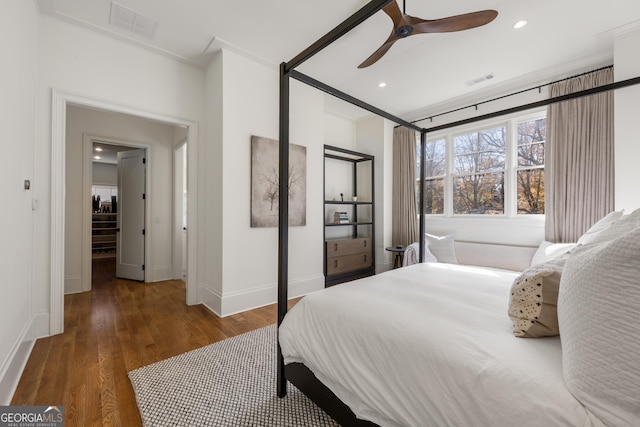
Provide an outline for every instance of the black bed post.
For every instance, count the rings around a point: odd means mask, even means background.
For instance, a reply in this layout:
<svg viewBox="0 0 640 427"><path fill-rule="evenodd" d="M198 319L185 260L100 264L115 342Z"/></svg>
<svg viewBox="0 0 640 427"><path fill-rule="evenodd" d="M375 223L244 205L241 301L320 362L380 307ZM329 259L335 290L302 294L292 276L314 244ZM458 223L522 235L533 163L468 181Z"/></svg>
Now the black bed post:
<svg viewBox="0 0 640 427"><path fill-rule="evenodd" d="M425 168L426 154L426 138L427 134L425 129L421 130L420 147L420 172L419 193L420 197L419 206L419 262L424 262L425 226L425 208L424 204L425 196L424 192L425 190L426 166Z"/></svg>
<svg viewBox="0 0 640 427"><path fill-rule="evenodd" d="M345 94L338 95L339 91L315 81L301 74L296 72L295 68L338 39L390 3L396 0L372 0L287 63L283 62L280 66L279 137L279 182L278 261L278 329L288 310L288 177L289 160L290 76L346 100L385 117L393 119L398 123L402 123L414 128L415 126L379 110L372 110L370 106L352 97L345 98ZM283 398L286 394L286 380L284 366L284 361L278 339L277 350L277 395Z"/></svg>
<svg viewBox="0 0 640 427"><path fill-rule="evenodd" d="M279 220L278 257L278 329L287 312L288 302L288 210L289 206L288 199L289 140L289 74L285 63L281 63L280 68L280 92L279 111L280 115L279 132ZM287 390L284 369L284 361L278 339L277 348L278 355L277 376L277 393L278 397L285 397Z"/></svg>

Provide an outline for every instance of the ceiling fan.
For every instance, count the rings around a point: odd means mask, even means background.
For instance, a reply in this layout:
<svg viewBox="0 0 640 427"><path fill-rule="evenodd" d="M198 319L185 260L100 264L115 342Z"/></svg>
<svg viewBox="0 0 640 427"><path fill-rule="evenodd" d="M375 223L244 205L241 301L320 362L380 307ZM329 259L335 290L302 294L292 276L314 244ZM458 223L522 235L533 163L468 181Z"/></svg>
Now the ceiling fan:
<svg viewBox="0 0 640 427"><path fill-rule="evenodd" d="M494 10L486 10L464 14L433 20L425 20L408 15L404 13L405 4L403 0L403 11L401 11L396 1L392 2L383 8L383 11L390 17L393 22L394 27L388 39L368 58L357 67L364 68L376 63L391 47L396 41L413 35L427 33L454 32L465 30L481 26L486 24L494 20L499 13Z"/></svg>

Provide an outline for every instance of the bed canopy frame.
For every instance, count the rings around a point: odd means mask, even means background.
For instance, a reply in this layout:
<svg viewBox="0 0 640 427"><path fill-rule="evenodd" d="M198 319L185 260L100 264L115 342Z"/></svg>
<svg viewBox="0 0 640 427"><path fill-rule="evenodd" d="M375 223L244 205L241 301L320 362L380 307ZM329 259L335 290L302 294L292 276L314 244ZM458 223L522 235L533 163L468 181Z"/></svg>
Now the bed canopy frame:
<svg viewBox="0 0 640 427"><path fill-rule="evenodd" d="M287 194L289 159L290 78L292 78L370 112L420 133L421 148L426 142L428 133L531 109L607 91L640 84L640 77L633 78L565 95L555 97L470 118L428 128L417 126L415 122L432 119L434 116L409 122L297 71L296 68L372 16L394 0L372 0L291 60L280 64L279 117L279 194ZM286 377L283 355L278 341L277 350L277 395L283 398L286 394L287 377L298 380L295 385L338 421L351 425L376 425L366 421L357 419L346 405L338 400L332 392L321 383L309 384L309 373L313 377L310 381L317 381L311 372L301 364L291 364ZM286 197L280 199L278 227L278 316L277 325L280 326L288 310L288 230L289 203ZM419 203L419 234L423 235L425 230L424 199L421 195ZM424 193L425 170L421 167L419 187L420 195ZM424 259L424 239L420 239L419 258ZM425 152L421 149L421 164L425 164ZM534 87L538 89L549 84Z"/></svg>

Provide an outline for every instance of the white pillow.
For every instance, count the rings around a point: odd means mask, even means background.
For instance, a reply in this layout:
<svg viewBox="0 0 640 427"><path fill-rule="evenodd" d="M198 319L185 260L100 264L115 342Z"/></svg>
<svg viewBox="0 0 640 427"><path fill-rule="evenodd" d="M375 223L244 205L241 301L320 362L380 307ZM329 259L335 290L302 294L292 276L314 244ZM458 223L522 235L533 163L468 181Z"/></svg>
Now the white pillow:
<svg viewBox="0 0 640 427"><path fill-rule="evenodd" d="M608 214L593 225L578 239L577 244L587 244L596 238L603 231L623 216L624 211L613 211Z"/></svg>
<svg viewBox="0 0 640 427"><path fill-rule="evenodd" d="M424 262L426 263L430 262L437 263L438 261L435 255L433 255L427 246L425 246L424 255Z"/></svg>
<svg viewBox="0 0 640 427"><path fill-rule="evenodd" d="M563 375L569 391L589 410L609 426L640 426L640 335L637 330L640 320L640 227L616 239L602 244L580 246L566 261L560 284L557 310L562 348Z"/></svg>
<svg viewBox="0 0 640 427"><path fill-rule="evenodd" d="M609 242L630 232L636 228L640 227L640 209L638 209L627 215L621 215L618 219L608 223L601 229L594 233L590 233L586 239L580 238L577 244L588 245L600 244Z"/></svg>
<svg viewBox="0 0 640 427"><path fill-rule="evenodd" d="M545 262L550 261L554 259L576 247L576 243L554 243L543 240L532 258L530 266L541 264Z"/></svg>
<svg viewBox="0 0 640 427"><path fill-rule="evenodd" d="M403 261L403 266L407 266L419 263L419 243L415 242L410 245L406 247L404 254ZM424 262L437 262L436 258L429 250L425 245Z"/></svg>
<svg viewBox="0 0 640 427"><path fill-rule="evenodd" d="M441 237L425 233L428 250L434 255L438 262L447 263L458 264L455 252L454 243L454 235L449 235Z"/></svg>

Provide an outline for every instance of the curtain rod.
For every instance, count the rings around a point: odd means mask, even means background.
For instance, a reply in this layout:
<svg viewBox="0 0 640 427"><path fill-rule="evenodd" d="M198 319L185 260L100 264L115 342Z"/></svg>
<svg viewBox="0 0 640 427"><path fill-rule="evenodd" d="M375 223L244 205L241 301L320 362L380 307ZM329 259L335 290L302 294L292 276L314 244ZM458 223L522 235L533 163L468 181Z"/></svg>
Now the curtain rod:
<svg viewBox="0 0 640 427"><path fill-rule="evenodd" d="M609 65L589 71L581 73L532 87L508 94L472 104L467 106L461 107L444 112L411 121L410 123L414 124L421 121L428 120L445 115L471 108L476 108L481 105L524 93L527 92L538 89L540 91L542 87L544 87L574 78L583 76L592 73L606 69L613 68L613 65Z"/></svg>
<svg viewBox="0 0 640 427"><path fill-rule="evenodd" d="M635 85L640 84L640 77L628 79L580 91L545 99L535 102L494 112L471 118L461 120L442 125L435 126L430 128L425 128L424 131L429 133L467 124L479 121L497 117L512 113L529 110L535 108L549 105L582 97L596 94Z"/></svg>

